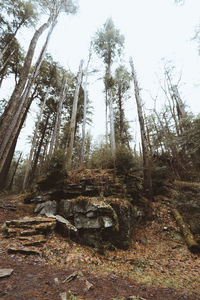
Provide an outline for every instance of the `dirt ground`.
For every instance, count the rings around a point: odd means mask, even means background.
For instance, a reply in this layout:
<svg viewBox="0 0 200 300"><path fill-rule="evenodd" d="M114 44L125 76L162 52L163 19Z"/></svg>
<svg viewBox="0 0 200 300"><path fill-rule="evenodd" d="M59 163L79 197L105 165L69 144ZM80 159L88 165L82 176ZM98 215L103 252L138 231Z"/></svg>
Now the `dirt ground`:
<svg viewBox="0 0 200 300"><path fill-rule="evenodd" d="M129 299L148 299L167 300L180 299L200 300L200 257L189 252L182 239L174 221L166 207L155 202L155 211L157 215L157 219L144 228L138 229L133 238L132 245L129 250L106 251L105 255L98 254L95 250L88 247L79 245L56 234L52 234L41 250L41 255L8 254L8 249L12 239L4 238L0 232L0 269L13 268L12 276L0 279L0 300L33 300L37 299L46 300L62 300L61 294L66 292L67 299L93 299L97 300L126 299L131 296L136 296ZM19 195L12 195L1 194L0 199L0 226L6 221L33 214L33 205L23 204L23 197ZM65 279L72 275L71 281Z"/></svg>

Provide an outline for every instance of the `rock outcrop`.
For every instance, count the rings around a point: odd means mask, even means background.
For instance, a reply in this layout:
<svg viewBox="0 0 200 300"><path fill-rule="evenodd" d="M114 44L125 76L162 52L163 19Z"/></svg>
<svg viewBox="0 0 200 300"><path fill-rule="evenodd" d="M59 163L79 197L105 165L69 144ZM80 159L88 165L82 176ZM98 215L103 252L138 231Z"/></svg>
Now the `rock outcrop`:
<svg viewBox="0 0 200 300"><path fill-rule="evenodd" d="M112 170L82 170L73 172L67 177L63 177L63 181L59 175L58 185L56 182L56 177L52 180L52 176L44 178L38 182L37 190L34 196L25 199L25 203L36 203L35 212L40 216L44 216L54 218L57 223L56 228L64 236L68 236L77 242L89 245L98 248L102 245L106 245L112 248L119 248L128 249L133 229L137 226L138 216L145 217L145 209L141 204L140 198L141 186L141 180L132 175L120 176L115 177Z"/></svg>

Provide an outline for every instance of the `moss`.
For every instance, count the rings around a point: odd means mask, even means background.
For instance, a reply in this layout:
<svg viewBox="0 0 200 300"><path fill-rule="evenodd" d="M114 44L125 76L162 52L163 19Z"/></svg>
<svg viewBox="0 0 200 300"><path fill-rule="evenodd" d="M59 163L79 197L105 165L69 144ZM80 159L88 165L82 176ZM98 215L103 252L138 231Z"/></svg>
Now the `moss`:
<svg viewBox="0 0 200 300"><path fill-rule="evenodd" d="M192 182L180 181L174 181L174 185L181 189L192 189L190 190L196 189L194 190L199 189L200 191L200 183L196 182Z"/></svg>
<svg viewBox="0 0 200 300"><path fill-rule="evenodd" d="M185 240L187 245L189 249L192 253L200 253L200 246L195 240L187 225L184 221L182 217L178 211L179 210L173 209L172 212L177 223L177 224L180 228Z"/></svg>

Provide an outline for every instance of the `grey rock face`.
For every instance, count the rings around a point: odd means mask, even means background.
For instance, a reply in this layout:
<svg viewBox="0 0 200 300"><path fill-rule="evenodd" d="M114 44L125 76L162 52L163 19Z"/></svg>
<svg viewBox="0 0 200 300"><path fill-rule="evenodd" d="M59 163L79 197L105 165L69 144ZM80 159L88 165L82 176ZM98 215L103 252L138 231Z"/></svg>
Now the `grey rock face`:
<svg viewBox="0 0 200 300"><path fill-rule="evenodd" d="M98 198L92 198L80 197L75 199L69 200L62 200L59 206L59 214L66 218L70 218L77 229L96 229L112 227L116 226L118 222L115 212L109 204L105 203Z"/></svg>
<svg viewBox="0 0 200 300"><path fill-rule="evenodd" d="M57 211L57 205L56 201L46 201L46 202L38 204L37 205L34 211L34 212L38 214L38 216L45 216L50 217L51 215L55 215Z"/></svg>

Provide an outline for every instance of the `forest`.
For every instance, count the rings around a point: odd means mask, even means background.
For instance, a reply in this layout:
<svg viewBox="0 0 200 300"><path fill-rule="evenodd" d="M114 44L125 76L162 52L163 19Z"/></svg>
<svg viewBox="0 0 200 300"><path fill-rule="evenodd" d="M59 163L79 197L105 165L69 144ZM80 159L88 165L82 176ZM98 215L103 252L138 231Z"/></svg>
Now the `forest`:
<svg viewBox="0 0 200 300"><path fill-rule="evenodd" d="M162 74L158 81L159 93L147 94L153 104L150 110L144 96L144 84L136 66L134 54L126 56L126 37L110 15L94 32L88 46L87 55L76 61L76 73L70 69L70 65L59 62L57 57L48 50L51 40L61 19L78 18L84 1L68 0L0 0L0 98L0 288L0 299L72 299L119 299L171 299L200 299L200 179L199 175L200 161L200 114L190 109L190 98L186 102L182 90L182 76L173 62L164 63ZM92 125L98 118L104 127L104 132L100 137L98 132L92 133ZM200 43L200 28L198 23L193 41L197 54ZM185 1L168 0L177 10L186 5ZM91 81L101 82L102 90L95 95ZM136 121L130 118L130 102L134 102ZM101 101L103 115L94 113L97 101ZM63 43L63 53L74 45ZM25 126L29 133L28 137L23 134Z"/></svg>

